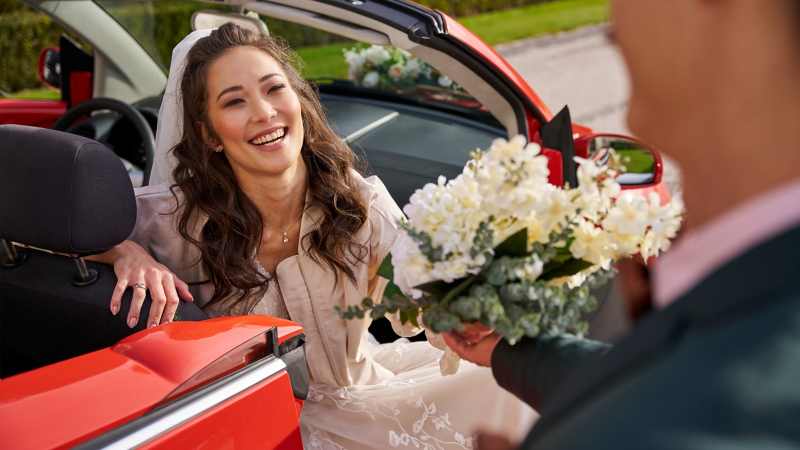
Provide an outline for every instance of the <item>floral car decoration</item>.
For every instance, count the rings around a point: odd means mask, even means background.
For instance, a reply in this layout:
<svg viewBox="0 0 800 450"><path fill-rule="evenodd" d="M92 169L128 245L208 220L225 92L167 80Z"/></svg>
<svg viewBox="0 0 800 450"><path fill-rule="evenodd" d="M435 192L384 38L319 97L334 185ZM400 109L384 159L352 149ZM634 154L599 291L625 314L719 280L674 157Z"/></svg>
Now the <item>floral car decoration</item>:
<svg viewBox="0 0 800 450"><path fill-rule="evenodd" d="M540 146L518 135L509 141L497 138L486 152L475 150L461 175L449 181L442 178L417 190L403 210L408 218L400 223L402 230L397 242L379 270L380 275L391 280L381 303L365 297L361 305L336 310L344 318L363 317L366 313L377 319L387 313L399 313L403 322L418 325L419 320L434 333L448 332L466 322L477 321L494 329L512 343L524 336L535 337L541 332L586 334L589 323L580 321L580 312L593 310L597 303L588 289L604 284L615 275L614 262L638 254L645 260L668 248L680 226L684 206L678 198L662 206L657 192L648 196L622 194L615 177L624 170L626 160L610 150L609 164L577 157L579 186L561 188L548 183L547 157L540 155Z"/></svg>
<svg viewBox="0 0 800 450"><path fill-rule="evenodd" d="M410 91L414 91L421 87L445 89L454 93L466 93L460 86L451 79L423 61L405 50L392 46L371 45L367 47L343 49L344 58L349 67L348 78L366 88L378 88Z"/></svg>

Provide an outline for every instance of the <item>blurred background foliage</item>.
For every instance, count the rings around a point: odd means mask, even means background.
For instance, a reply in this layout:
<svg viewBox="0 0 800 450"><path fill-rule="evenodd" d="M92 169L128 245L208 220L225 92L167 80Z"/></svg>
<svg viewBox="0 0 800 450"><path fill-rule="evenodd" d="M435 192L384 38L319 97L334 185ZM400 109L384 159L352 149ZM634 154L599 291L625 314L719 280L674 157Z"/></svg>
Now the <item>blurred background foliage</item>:
<svg viewBox="0 0 800 450"><path fill-rule="evenodd" d="M533 26L538 33L558 31L590 23L607 20L606 0L415 0L420 4L443 11L467 24L471 18L478 28L472 30L492 45L510 39L496 33L506 27L498 25L516 21L523 27ZM91 51L87 44L46 16L14 0L0 0L0 92L18 98L58 98L58 94L43 88L37 76L38 53L45 46L58 46L61 34L65 33ZM195 11L203 9L231 10L228 5L182 0L161 2L102 2L102 6L133 34L144 48L166 72L174 46L191 31L190 18ZM280 36L299 53L307 68L303 74L309 78L326 77L340 77L346 75L347 67L342 58L341 48L353 45L350 40L312 28L263 16L272 36ZM558 18L576 16L576 8L588 8L599 8L600 14L592 10L590 18L580 16L579 20L565 20ZM154 20L140 20L147 13ZM535 28L537 20L547 26Z"/></svg>

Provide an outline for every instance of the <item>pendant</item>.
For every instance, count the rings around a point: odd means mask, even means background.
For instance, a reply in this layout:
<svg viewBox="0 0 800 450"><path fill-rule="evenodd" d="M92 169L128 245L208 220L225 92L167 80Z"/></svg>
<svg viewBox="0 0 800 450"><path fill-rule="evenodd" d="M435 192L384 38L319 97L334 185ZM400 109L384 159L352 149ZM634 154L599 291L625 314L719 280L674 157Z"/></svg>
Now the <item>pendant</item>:
<svg viewBox="0 0 800 450"><path fill-rule="evenodd" d="M288 243L289 241L287 234L287 232L284 232L283 244L284 243Z"/></svg>

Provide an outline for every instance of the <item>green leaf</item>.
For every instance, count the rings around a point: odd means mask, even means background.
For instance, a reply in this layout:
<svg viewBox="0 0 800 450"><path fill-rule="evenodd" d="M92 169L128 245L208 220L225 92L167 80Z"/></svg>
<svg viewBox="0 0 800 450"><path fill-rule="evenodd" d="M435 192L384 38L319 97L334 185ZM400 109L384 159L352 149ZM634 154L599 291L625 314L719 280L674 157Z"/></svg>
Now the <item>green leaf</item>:
<svg viewBox="0 0 800 450"><path fill-rule="evenodd" d="M414 288L433 295L439 297L446 295L449 291L453 289L456 283L460 282L462 280L456 280L452 283L448 283L444 281L440 280L425 283L414 287Z"/></svg>
<svg viewBox="0 0 800 450"><path fill-rule="evenodd" d="M393 274L392 255L390 252L383 261L380 266L377 272L377 275L387 279L393 282Z"/></svg>
<svg viewBox="0 0 800 450"><path fill-rule="evenodd" d="M419 309L416 308L414 309L406 312L406 316L408 320L413 325L418 328L420 327L418 323L418 321Z"/></svg>
<svg viewBox="0 0 800 450"><path fill-rule="evenodd" d="M495 257L498 258L503 256L516 257L521 257L528 256L532 253L527 251L527 228L523 228L523 229L510 236L495 248Z"/></svg>
<svg viewBox="0 0 800 450"><path fill-rule="evenodd" d="M545 280L550 280L556 278L573 275L594 265L590 262L578 259L570 259L570 260L551 270L542 274L538 279Z"/></svg>
<svg viewBox="0 0 800 450"><path fill-rule="evenodd" d="M391 298L400 297L405 298L405 296L400 289L400 288L390 281L387 285L384 291L384 298Z"/></svg>
<svg viewBox="0 0 800 450"><path fill-rule="evenodd" d="M543 275L564 265L568 260L572 259L571 254L558 254L550 261L544 265L542 272Z"/></svg>

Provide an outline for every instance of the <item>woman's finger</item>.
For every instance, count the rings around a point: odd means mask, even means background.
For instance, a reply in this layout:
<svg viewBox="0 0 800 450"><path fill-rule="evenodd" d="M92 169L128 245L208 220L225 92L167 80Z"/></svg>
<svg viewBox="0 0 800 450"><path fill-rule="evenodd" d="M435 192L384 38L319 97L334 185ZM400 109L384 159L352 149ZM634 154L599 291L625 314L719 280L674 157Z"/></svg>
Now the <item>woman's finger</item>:
<svg viewBox="0 0 800 450"><path fill-rule="evenodd" d="M110 304L110 308L113 315L116 315L119 311L121 303L121 299L124 293L128 286L128 282L127 278L119 278L113 292Z"/></svg>
<svg viewBox="0 0 800 450"><path fill-rule="evenodd" d="M177 309L179 303L179 299L174 280L172 276L165 276L162 283L163 289L166 295L166 304L160 321L162 324L171 322Z"/></svg>
<svg viewBox="0 0 800 450"><path fill-rule="evenodd" d="M173 278L174 284L178 294L183 300L188 301L193 301L193 297L189 290L189 286L178 278L173 273Z"/></svg>
<svg viewBox="0 0 800 450"><path fill-rule="evenodd" d="M167 302L167 298L163 287L162 280L160 279L150 284L151 306L147 324L147 328L153 327L159 324L160 320L165 308Z"/></svg>
<svg viewBox="0 0 800 450"><path fill-rule="evenodd" d="M142 288L136 286L136 283L141 283L147 286L144 277L140 277L138 282L134 283L131 306L127 318L127 323L130 328L134 328L138 322L141 309L146 293L146 289Z"/></svg>

